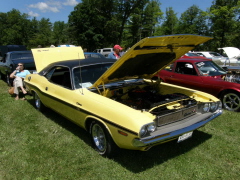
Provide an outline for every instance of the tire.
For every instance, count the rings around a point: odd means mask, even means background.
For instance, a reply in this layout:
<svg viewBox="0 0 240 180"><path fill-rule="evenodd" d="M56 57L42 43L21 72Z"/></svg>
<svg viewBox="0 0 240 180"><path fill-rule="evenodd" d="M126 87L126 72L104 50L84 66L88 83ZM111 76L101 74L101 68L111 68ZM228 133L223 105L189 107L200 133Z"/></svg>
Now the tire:
<svg viewBox="0 0 240 180"><path fill-rule="evenodd" d="M114 154L115 156L117 151L117 146L112 139L110 135L104 126L98 122L94 121L91 123L90 130L91 138L93 147L99 154L105 157L111 158Z"/></svg>
<svg viewBox="0 0 240 180"><path fill-rule="evenodd" d="M46 108L42 102L41 101L37 93L36 92L33 94L34 100L34 105L37 110L41 112L43 112Z"/></svg>
<svg viewBox="0 0 240 180"><path fill-rule="evenodd" d="M231 111L239 112L240 110L240 94L236 92L232 91L229 91L229 92L224 93L221 98L222 104L223 104L223 108L228 110Z"/></svg>

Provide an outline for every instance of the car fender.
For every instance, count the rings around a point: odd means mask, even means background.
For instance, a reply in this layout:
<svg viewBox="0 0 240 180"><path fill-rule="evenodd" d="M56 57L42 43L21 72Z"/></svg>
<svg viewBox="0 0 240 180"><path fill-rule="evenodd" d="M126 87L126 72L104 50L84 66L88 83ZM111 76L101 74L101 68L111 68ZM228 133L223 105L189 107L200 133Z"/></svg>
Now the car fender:
<svg viewBox="0 0 240 180"><path fill-rule="evenodd" d="M217 96L219 98L226 92L230 91L234 91L238 93L240 93L240 89L236 88L226 88L228 89L224 89L220 90ZM239 88L240 88L240 87L239 86Z"/></svg>

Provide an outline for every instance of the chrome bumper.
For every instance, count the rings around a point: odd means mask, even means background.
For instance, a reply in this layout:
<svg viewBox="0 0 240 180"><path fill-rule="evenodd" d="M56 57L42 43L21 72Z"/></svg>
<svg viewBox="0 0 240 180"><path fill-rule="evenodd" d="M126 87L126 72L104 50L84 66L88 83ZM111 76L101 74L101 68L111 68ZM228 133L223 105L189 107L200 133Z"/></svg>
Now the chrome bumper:
<svg viewBox="0 0 240 180"><path fill-rule="evenodd" d="M221 109L213 113L209 114L203 114L193 117L189 117L191 120L186 121L180 124L172 126L172 125L166 128L163 126L161 130L157 130L154 134L148 137L139 139L139 138L134 139L133 142L132 141L134 147L145 147L152 146L169 141L172 139L176 139L177 138L181 135L186 133L197 129L203 126L207 123L223 113ZM192 122L194 122L190 125L188 124Z"/></svg>

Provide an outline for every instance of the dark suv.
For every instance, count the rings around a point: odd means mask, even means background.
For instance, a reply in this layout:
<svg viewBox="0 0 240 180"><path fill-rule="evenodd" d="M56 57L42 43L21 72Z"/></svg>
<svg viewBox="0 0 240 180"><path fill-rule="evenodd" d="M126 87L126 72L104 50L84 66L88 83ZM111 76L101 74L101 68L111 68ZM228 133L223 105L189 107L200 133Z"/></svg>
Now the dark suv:
<svg viewBox="0 0 240 180"><path fill-rule="evenodd" d="M0 79L5 79L8 84L8 85L12 85L11 78L10 80L10 75L16 68L19 62L20 63L24 63L25 69L29 70L32 73L36 72L36 69L34 59L31 51L10 51L12 52L7 52L2 59L0 63Z"/></svg>

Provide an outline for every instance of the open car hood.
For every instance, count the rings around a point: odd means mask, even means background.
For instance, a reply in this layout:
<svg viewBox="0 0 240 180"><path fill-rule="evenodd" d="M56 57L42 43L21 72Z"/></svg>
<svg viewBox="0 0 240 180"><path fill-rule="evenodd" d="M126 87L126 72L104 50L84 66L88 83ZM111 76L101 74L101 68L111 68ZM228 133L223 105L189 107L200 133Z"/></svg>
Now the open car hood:
<svg viewBox="0 0 240 180"><path fill-rule="evenodd" d="M238 48L234 47L225 47L223 48L218 48L218 50L223 49L224 50L228 57L229 58L236 58L236 59L240 57L240 50Z"/></svg>
<svg viewBox="0 0 240 180"><path fill-rule="evenodd" d="M55 47L51 48L40 48L30 50L32 51L36 67L37 72L39 72L48 65L54 62L66 60L81 59L85 59L85 57L83 51L81 47Z"/></svg>
<svg viewBox="0 0 240 180"><path fill-rule="evenodd" d="M100 85L103 85L107 83L116 81L123 80L138 78L144 78L148 79L152 78L155 74L169 64L181 57L181 56L195 48L196 46L205 42L213 38L210 37L194 35L171 35L167 36L149 37L143 39L136 44L130 49L105 72L90 88L97 87Z"/></svg>

